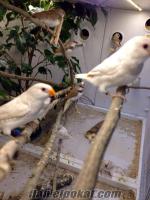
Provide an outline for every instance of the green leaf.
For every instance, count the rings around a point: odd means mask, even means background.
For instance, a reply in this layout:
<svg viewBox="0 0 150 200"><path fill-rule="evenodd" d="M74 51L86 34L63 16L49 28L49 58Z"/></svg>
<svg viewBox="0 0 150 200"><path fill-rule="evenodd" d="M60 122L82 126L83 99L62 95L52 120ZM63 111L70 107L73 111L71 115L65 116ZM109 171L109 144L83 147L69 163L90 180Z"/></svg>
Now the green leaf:
<svg viewBox="0 0 150 200"><path fill-rule="evenodd" d="M10 92L15 91L20 93L21 90L19 84L18 84L15 82L11 80L1 77L0 78L0 82L2 86L6 91Z"/></svg>
<svg viewBox="0 0 150 200"><path fill-rule="evenodd" d="M20 67L17 66L16 63L13 62L13 61L9 61L11 62L8 62L9 66L9 70L12 74L13 73L17 75L21 75L21 71Z"/></svg>
<svg viewBox="0 0 150 200"><path fill-rule="evenodd" d="M49 62L50 61L53 65L55 62L55 60L53 54L50 50L46 49L44 51L45 56Z"/></svg>
<svg viewBox="0 0 150 200"><path fill-rule="evenodd" d="M71 58L78 64L79 64L79 61L76 57L72 56Z"/></svg>
<svg viewBox="0 0 150 200"><path fill-rule="evenodd" d="M97 13L95 9L89 9L87 12L87 16L88 16L87 20L90 21L93 26L95 26L96 23L98 18L97 15Z"/></svg>
<svg viewBox="0 0 150 200"><path fill-rule="evenodd" d="M26 63L22 63L21 66L21 71L26 74L28 74L28 75L32 73L32 66Z"/></svg>
<svg viewBox="0 0 150 200"><path fill-rule="evenodd" d="M5 71L6 69L6 67L4 66L0 66L0 71Z"/></svg>
<svg viewBox="0 0 150 200"><path fill-rule="evenodd" d="M23 37L27 47L35 48L37 43L36 39L35 41L35 37L33 37L29 32L28 34L25 30L24 32L23 30L22 39Z"/></svg>
<svg viewBox="0 0 150 200"><path fill-rule="evenodd" d="M3 45L6 50L10 50L13 45L14 47L14 44L12 43L7 43Z"/></svg>
<svg viewBox="0 0 150 200"><path fill-rule="evenodd" d="M0 81L1 85L6 91L11 92L12 91L11 87L11 83L10 83L9 79L8 79L1 77L0 76Z"/></svg>
<svg viewBox="0 0 150 200"><path fill-rule="evenodd" d="M5 8L1 6L0 7L0 21L2 21L5 15L7 10Z"/></svg>
<svg viewBox="0 0 150 200"><path fill-rule="evenodd" d="M16 18L18 14L14 12L9 12L6 14L7 22L8 20L7 26L9 22L10 21L11 21L15 19L16 19Z"/></svg>
<svg viewBox="0 0 150 200"><path fill-rule="evenodd" d="M54 59L55 57L55 61L60 62L64 62L64 57L62 56L55 56Z"/></svg>
<svg viewBox="0 0 150 200"><path fill-rule="evenodd" d="M2 97L6 97L7 95L5 91L1 90L0 91L0 96Z"/></svg>
<svg viewBox="0 0 150 200"><path fill-rule="evenodd" d="M11 80L11 89L16 92L19 93L21 93L21 89L19 84Z"/></svg>
<svg viewBox="0 0 150 200"><path fill-rule="evenodd" d="M26 47L24 38L18 37L16 40L16 46L19 51L20 51L22 55L26 52Z"/></svg>
<svg viewBox="0 0 150 200"><path fill-rule="evenodd" d="M14 26L10 31L8 37L6 41L7 42L12 39L14 39L14 41L17 37L18 39L18 34L20 27L18 26Z"/></svg>
<svg viewBox="0 0 150 200"><path fill-rule="evenodd" d="M81 70L80 66L79 61L76 57L72 56L70 60L73 66L75 73L81 72Z"/></svg>
<svg viewBox="0 0 150 200"><path fill-rule="evenodd" d="M66 61L63 56L56 56L54 57L55 59L56 64L60 67L58 68L60 68L64 70L65 69L67 65L66 66Z"/></svg>
<svg viewBox="0 0 150 200"><path fill-rule="evenodd" d="M47 74L47 69L46 68L42 66L43 67L40 67L38 68L38 72L42 74Z"/></svg>
<svg viewBox="0 0 150 200"><path fill-rule="evenodd" d="M68 75L69 74L65 74L63 77L62 82L64 85L65 86L69 85L70 83L70 79Z"/></svg>

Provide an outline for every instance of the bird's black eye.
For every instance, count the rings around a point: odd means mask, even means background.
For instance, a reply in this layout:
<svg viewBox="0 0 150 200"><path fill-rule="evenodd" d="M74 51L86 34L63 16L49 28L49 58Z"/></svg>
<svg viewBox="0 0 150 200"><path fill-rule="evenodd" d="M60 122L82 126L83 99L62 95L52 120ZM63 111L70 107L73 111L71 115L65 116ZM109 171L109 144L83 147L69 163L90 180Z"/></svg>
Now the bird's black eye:
<svg viewBox="0 0 150 200"><path fill-rule="evenodd" d="M150 46L148 44L144 44L143 47L145 49L146 49Z"/></svg>
<svg viewBox="0 0 150 200"><path fill-rule="evenodd" d="M43 88L40 90L45 91L46 91L46 88Z"/></svg>

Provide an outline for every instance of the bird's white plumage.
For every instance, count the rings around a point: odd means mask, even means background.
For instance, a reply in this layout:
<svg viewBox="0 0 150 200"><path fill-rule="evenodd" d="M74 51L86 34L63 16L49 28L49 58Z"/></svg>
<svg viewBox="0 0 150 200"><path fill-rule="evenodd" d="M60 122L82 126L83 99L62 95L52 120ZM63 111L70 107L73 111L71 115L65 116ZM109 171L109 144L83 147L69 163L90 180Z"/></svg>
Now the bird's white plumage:
<svg viewBox="0 0 150 200"><path fill-rule="evenodd" d="M137 77L141 71L142 70L144 61L150 56L150 38L145 36L136 36L127 42L116 52L112 55L106 59L100 64L87 73L85 74L77 74L76 77L78 79L84 79L99 87L100 91L105 92L107 92L107 89L111 87L118 86L126 85L133 82Z"/></svg>
<svg viewBox="0 0 150 200"><path fill-rule="evenodd" d="M45 108L50 102L50 96L49 92L52 87L49 85L41 83L37 83L31 87L26 91L11 101L5 104L0 107L0 131L5 134L9 135L11 134L11 130L17 127L22 126L28 123L37 119L42 116L45 109Z"/></svg>

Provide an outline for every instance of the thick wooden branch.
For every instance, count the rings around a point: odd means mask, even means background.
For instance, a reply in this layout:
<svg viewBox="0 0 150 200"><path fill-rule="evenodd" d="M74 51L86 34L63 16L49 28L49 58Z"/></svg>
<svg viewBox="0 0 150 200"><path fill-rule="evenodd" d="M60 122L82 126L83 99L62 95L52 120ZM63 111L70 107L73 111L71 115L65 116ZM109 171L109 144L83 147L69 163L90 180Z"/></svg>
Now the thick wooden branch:
<svg viewBox="0 0 150 200"><path fill-rule="evenodd" d="M18 137L18 139L15 139L10 141L3 146L0 151L0 180L3 180L8 173L10 172L12 167L13 159L18 150L20 149L22 145L28 142L29 140L30 135L38 128L38 123L32 122L31 123L27 125L25 129L22 133L22 136Z"/></svg>
<svg viewBox="0 0 150 200"><path fill-rule="evenodd" d="M51 35L53 35L53 31L49 28L47 28L46 24L45 24L36 18L32 17L30 14L23 10L17 7L10 4L3 0L0 0L0 4L6 8L10 10L12 10L20 14L31 21L32 22L36 24L38 26L42 27L42 28L47 30ZM64 48L63 44L59 38L59 41L58 41L62 51L62 53L66 60L68 64L70 71L71 85L73 85L74 81L74 77L73 68L72 64L68 58L65 52L65 48Z"/></svg>
<svg viewBox="0 0 150 200"><path fill-rule="evenodd" d="M27 80L30 81L40 82L52 85L53 86L62 87L62 84L61 83L57 84L51 81L41 79L32 77L21 76L13 74L8 73L1 71L0 72L0 76L3 77L7 78L20 80L27 81Z"/></svg>
<svg viewBox="0 0 150 200"><path fill-rule="evenodd" d="M62 139L59 139L58 143L57 146L58 144L57 153L56 161L55 165L53 177L52 192L56 192L57 186L57 178L59 166L60 158L62 143Z"/></svg>
<svg viewBox="0 0 150 200"><path fill-rule="evenodd" d="M87 191L91 191L94 189L99 171L100 164L106 148L112 135L115 128L116 127L120 117L120 112L122 108L123 102L123 97L120 97L125 95L125 89L126 88L122 87L117 89L117 91L116 95L113 99L109 110L107 114L106 115L105 120L100 130L99 130L94 142L91 147L88 153L88 155L85 161L82 169L79 175L73 188L73 191L80 191L78 190ZM90 197L77 197L72 199L76 200L89 200L92 198ZM64 198L66 199L68 200L68 198Z"/></svg>
<svg viewBox="0 0 150 200"><path fill-rule="evenodd" d="M37 165L34 170L33 169L32 175L27 182L23 192L21 196L20 200L29 200L31 199L30 195L33 190L36 186L41 175L48 162L50 155L51 151L52 153L52 148L58 131L62 116L63 116L63 108L59 113L57 117L56 122L52 130L52 132L48 141L46 145L43 153L40 160L37 164Z"/></svg>

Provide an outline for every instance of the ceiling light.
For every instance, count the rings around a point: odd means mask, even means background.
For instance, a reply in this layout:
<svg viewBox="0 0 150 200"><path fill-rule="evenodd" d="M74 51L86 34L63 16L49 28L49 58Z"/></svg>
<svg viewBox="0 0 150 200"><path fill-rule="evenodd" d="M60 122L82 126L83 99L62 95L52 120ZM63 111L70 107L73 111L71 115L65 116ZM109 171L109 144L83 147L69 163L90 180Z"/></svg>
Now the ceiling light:
<svg viewBox="0 0 150 200"><path fill-rule="evenodd" d="M135 7L138 11L142 11L142 8L133 1L131 0L125 0L127 1Z"/></svg>

